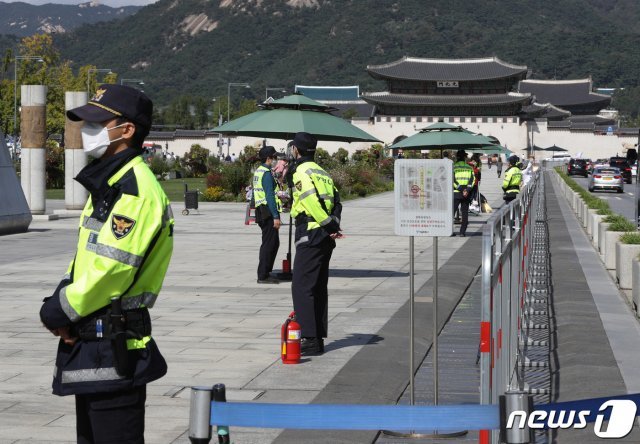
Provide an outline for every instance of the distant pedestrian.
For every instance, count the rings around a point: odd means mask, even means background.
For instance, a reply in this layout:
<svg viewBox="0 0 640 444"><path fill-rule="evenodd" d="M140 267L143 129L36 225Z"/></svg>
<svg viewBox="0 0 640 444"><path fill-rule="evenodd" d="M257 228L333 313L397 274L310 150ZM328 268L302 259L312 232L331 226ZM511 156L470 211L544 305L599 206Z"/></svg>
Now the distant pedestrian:
<svg viewBox="0 0 640 444"><path fill-rule="evenodd" d="M501 176L503 164L502 159L500 155L499 154L496 162L497 176L499 179Z"/></svg>
<svg viewBox="0 0 640 444"><path fill-rule="evenodd" d="M488 163L488 169L492 169L491 168L493 161L492 157L490 156L488 156L487 165Z"/></svg>
<svg viewBox="0 0 640 444"><path fill-rule="evenodd" d="M236 161L237 159L235 153L232 153L231 157L231 161L232 163Z"/></svg>

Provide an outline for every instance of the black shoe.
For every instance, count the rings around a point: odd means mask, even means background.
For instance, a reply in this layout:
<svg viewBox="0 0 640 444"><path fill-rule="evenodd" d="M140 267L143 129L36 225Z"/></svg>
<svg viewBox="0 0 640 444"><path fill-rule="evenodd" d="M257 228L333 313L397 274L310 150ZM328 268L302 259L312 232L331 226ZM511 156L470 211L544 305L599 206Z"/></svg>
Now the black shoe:
<svg viewBox="0 0 640 444"><path fill-rule="evenodd" d="M453 232L455 233L452 233L451 237L456 237L457 235L457 233Z"/></svg>
<svg viewBox="0 0 640 444"><path fill-rule="evenodd" d="M301 338L301 355L304 356L322 355L324 352L324 343L322 338L318 339L314 337L309 338Z"/></svg>
<svg viewBox="0 0 640 444"><path fill-rule="evenodd" d="M455 218L454 221L455 224L461 224L461 219L459 218Z"/></svg>
<svg viewBox="0 0 640 444"><path fill-rule="evenodd" d="M466 237L466 233L460 233L461 238L462 237Z"/></svg>
<svg viewBox="0 0 640 444"><path fill-rule="evenodd" d="M269 277L263 279L259 279L258 278L257 283L262 284L279 284L280 282L279 280L273 277L269 276Z"/></svg>

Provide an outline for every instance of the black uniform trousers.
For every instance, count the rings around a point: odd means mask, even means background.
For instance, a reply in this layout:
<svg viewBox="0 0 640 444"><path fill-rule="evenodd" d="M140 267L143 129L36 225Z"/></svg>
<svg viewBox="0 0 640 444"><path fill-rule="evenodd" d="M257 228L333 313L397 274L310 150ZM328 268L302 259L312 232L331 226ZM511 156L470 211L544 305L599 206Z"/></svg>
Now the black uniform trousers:
<svg viewBox="0 0 640 444"><path fill-rule="evenodd" d="M144 444L146 385L124 391L76 395L76 418L77 440L78 444Z"/></svg>
<svg viewBox="0 0 640 444"><path fill-rule="evenodd" d="M275 229L273 225L274 221L273 217L267 217L269 218L259 220L258 223L262 231L262 243L259 252L259 263L257 271L257 277L261 280L268 278L273 269L280 243L278 230Z"/></svg>
<svg viewBox="0 0 640 444"><path fill-rule="evenodd" d="M507 204L517 198L517 197L519 193L505 193L503 197L504 200L506 204Z"/></svg>
<svg viewBox="0 0 640 444"><path fill-rule="evenodd" d="M294 310L296 314L296 319L301 325L302 337L313 338L326 338L328 330L328 291L329 265L333 250L336 244L334 240L327 236L317 242L304 242L296 246L296 253L294 262L292 282L292 291Z"/></svg>
<svg viewBox="0 0 640 444"><path fill-rule="evenodd" d="M460 234L466 234L466 230L468 225L468 217L470 201L470 197L464 198L461 192L454 192L454 216L459 207L459 212L461 219Z"/></svg>

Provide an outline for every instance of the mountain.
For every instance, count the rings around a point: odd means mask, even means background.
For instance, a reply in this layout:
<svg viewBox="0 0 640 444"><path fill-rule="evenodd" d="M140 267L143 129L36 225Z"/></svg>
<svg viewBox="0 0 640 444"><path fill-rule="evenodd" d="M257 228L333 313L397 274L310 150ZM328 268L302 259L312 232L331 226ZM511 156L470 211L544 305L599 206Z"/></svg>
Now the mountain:
<svg viewBox="0 0 640 444"><path fill-rule="evenodd" d="M384 90L387 86L371 78L366 71L367 65L392 62L404 56L439 58L471 58L496 56L509 63L527 65L536 79L555 78L562 79L592 77L596 86L627 87L640 86L640 2L633 0L161 0L120 21L82 26L65 35L56 35L56 42L64 57L72 60L75 66L90 64L109 67L121 77L143 79L147 91L162 104L177 96L189 94L207 97L226 96L229 82L249 82L252 90L234 89L235 98L242 93L258 98L264 97L265 87L284 87L291 91L294 84L321 85L360 85L362 91Z"/></svg>
<svg viewBox="0 0 640 444"><path fill-rule="evenodd" d="M103 5L96 1L88 2L76 5L66 5L49 3L37 6L21 2L9 3L0 1L0 34L9 34L21 37L28 36L38 33L64 33L85 24L90 24L101 21L108 21L126 17L134 14L141 9L137 6L114 8Z"/></svg>

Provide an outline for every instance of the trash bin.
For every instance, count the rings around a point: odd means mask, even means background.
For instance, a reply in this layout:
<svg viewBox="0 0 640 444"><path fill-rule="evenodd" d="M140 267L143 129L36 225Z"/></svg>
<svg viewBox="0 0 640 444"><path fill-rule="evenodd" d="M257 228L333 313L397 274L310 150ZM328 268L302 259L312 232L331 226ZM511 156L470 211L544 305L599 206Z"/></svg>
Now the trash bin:
<svg viewBox="0 0 640 444"><path fill-rule="evenodd" d="M185 208L181 213L185 216L189 214L189 210L192 209L198 210L198 190L188 190L188 186L185 182L185 193L184 191Z"/></svg>

